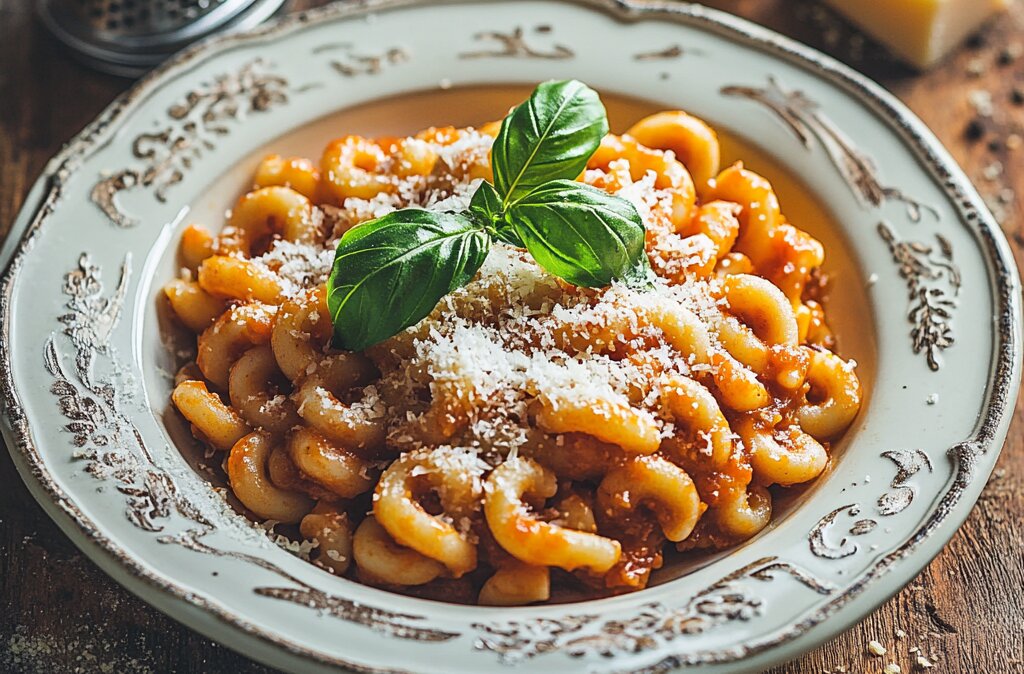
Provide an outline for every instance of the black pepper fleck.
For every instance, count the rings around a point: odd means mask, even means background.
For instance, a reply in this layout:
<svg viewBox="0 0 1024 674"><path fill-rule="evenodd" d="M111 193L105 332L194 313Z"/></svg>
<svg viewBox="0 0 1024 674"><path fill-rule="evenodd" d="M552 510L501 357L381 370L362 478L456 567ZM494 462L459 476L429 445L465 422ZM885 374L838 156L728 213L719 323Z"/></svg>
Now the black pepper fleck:
<svg viewBox="0 0 1024 674"><path fill-rule="evenodd" d="M973 118L967 125L964 131L964 135L967 140L972 142L977 141L983 138L986 132L985 127L981 120L978 118Z"/></svg>
<svg viewBox="0 0 1024 674"><path fill-rule="evenodd" d="M1009 65L1016 61L1024 52L1024 46L1020 43L1014 43L1014 44L1004 47L1000 52L997 58L997 64L1004 66Z"/></svg>
<svg viewBox="0 0 1024 674"><path fill-rule="evenodd" d="M1003 146L1002 142L998 139L990 140L987 146L988 151L994 153L999 152Z"/></svg>
<svg viewBox="0 0 1024 674"><path fill-rule="evenodd" d="M1016 105L1024 105L1024 88L1018 86L1013 89L1011 93L1011 102Z"/></svg>

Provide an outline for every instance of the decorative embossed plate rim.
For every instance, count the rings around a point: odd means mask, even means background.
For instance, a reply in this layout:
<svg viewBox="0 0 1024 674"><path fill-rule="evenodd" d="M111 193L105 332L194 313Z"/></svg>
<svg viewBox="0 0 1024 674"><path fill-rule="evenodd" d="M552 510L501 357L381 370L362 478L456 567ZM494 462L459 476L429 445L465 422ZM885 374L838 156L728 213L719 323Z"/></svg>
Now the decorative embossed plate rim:
<svg viewBox="0 0 1024 674"><path fill-rule="evenodd" d="M882 272L876 292L899 304L899 345L881 353L914 374L908 385L963 375L965 349L989 348L989 367L968 428L938 448L889 447L868 466L886 471L880 494L864 480L815 504L823 509L785 523L789 530L811 516L798 548L779 551L766 536L687 579L614 600L544 608L498 611L456 608L396 597L327 577L300 562L246 540L235 519L206 511L169 454L155 447L115 395L120 374L112 371L121 312L138 313L140 301L128 289L150 269L132 270L132 254L96 264L86 254L48 272L63 292L39 298L39 307L56 304L44 349L28 371L29 347L12 354L12 337L31 320L14 314L20 277L33 263L70 200L103 208L112 230L133 224L120 209L157 208L119 199L139 186L160 193L189 185L188 169L237 117L237 105L254 114L302 93L248 63L218 79L194 84L188 96L165 109L174 122L168 131L138 135L132 156L122 131L149 99L200 68L228 61L232 50L258 46L273 58L291 59L282 44L295 44L302 33L378 11L389 18L430 4L415 0L384 0L340 5L296 16L248 35L217 38L173 59L120 98L48 165L14 227L25 236L5 242L0 261L14 255L0 287L0 373L4 390L4 433L18 469L41 504L75 541L112 576L161 610L250 656L290 669L475 671L517 661L530 671L576 670L581 664L591 671L667 671L680 666L719 672L759 668L805 651L864 615L917 573L953 534L979 493L1006 433L1020 374L1020 284L1000 231L961 172L919 121L876 86L818 53L733 17L690 4L601 0L549 1L531 22L552 20L544 31L497 25L463 44L462 58L501 65L525 59L537 80L554 72L539 64L571 60L584 36L559 32L559 15L612 17L625 28L656 19L734 47L738 56L754 50L788 75L758 80L739 70L717 93L732 98L760 131L778 133L772 144L793 164L806 162L805 171L833 169L831 197L873 220L869 232L849 232L857 249L890 254L896 274ZM914 174L883 175L889 166L851 140L852 114L816 98L853 99L897 137L898 151L916 159ZM405 63L404 49L354 43L330 58L330 68L348 84ZM227 596L199 587L212 558L256 576L242 611ZM631 60L668 71L666 63L700 53L687 45L635 43ZM83 169L97 153L120 148L127 164L108 165L91 191L92 203L74 191ZM85 448L78 473L91 472L103 485L87 497L64 471L76 443ZM26 410L52 394L69 434L42 427L47 418ZM171 557L180 551L187 565L174 575L157 568L156 549ZM327 627L334 638L313 643L280 621L295 621L311 631ZM785 614L775 578L809 609ZM472 2L441 2L440 9L471 15ZM992 307L992 329L978 325L977 305ZM492 14L529 3L522 0L489 5ZM135 550L137 535L166 547ZM925 186L945 203L916 200ZM956 350L955 320L969 342ZM185 135L197 154L178 150ZM800 89L789 85L786 78L805 80ZM363 641L380 652L359 651ZM224 526L225 541L210 527ZM931 500L914 497L929 488Z"/></svg>

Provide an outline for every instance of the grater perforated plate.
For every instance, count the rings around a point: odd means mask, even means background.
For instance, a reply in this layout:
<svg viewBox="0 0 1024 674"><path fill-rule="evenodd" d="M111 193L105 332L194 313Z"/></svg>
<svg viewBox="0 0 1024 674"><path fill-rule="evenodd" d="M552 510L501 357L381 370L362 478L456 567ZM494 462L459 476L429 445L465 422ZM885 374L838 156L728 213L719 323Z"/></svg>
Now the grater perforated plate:
<svg viewBox="0 0 1024 674"><path fill-rule="evenodd" d="M250 28L267 19L282 5L284 0L44 0L37 5L40 17L50 30L78 56L91 65L105 71L128 76L141 74L191 42L216 32Z"/></svg>

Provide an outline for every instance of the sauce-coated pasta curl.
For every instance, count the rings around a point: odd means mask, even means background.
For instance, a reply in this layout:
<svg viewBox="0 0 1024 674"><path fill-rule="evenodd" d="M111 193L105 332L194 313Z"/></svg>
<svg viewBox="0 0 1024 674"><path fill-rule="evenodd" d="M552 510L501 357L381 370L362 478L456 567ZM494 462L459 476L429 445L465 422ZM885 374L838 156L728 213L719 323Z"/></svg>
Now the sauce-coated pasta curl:
<svg viewBox="0 0 1024 674"><path fill-rule="evenodd" d="M256 302L252 302L229 309L208 328L201 333L196 341L198 349L196 362L205 377L218 388L224 390L228 388L230 368L243 353L253 346L269 342L276 313L276 307Z"/></svg>
<svg viewBox="0 0 1024 674"><path fill-rule="evenodd" d="M726 277L722 283L729 314L742 320L742 324L727 320L719 326L719 338L733 356L762 376L771 376L778 385L794 391L803 384L807 369L806 359L801 357L798 349L799 335L798 323L791 303L777 287L761 277L745 274L736 274ZM751 339L746 327L750 329L756 339Z"/></svg>
<svg viewBox="0 0 1024 674"><path fill-rule="evenodd" d="M272 235L278 234L286 240L306 244L313 244L320 240L320 230L310 200L289 187L272 186L258 189L241 197L233 208L227 225L217 240L217 252L222 255L237 254L248 257L256 253L255 245L268 242Z"/></svg>
<svg viewBox="0 0 1024 674"><path fill-rule="evenodd" d="M315 199L318 195L320 176L318 169L310 160L298 157L285 158L275 154L265 157L258 165L254 179L254 183L257 188L276 186L288 187L309 199Z"/></svg>
<svg viewBox="0 0 1024 674"><path fill-rule="evenodd" d="M652 511L667 539L674 542L682 541L690 535L706 507L701 501L693 481L681 468L659 456L648 456L634 458L610 471L601 482L597 492L598 505L609 517L636 517L636 509L645 507Z"/></svg>
<svg viewBox="0 0 1024 674"><path fill-rule="evenodd" d="M654 416L647 411L631 407L626 400L604 399L588 399L580 397L569 397L558 400L542 400L537 419L538 426L552 433L563 433L576 432L585 433L601 441L618 445L629 453L650 454L657 451L660 441L660 427Z"/></svg>
<svg viewBox="0 0 1024 674"><path fill-rule="evenodd" d="M851 362L847 362L835 354L827 351L806 349L810 354L810 367L807 378L811 386L809 397L813 401L799 408L797 416L801 427L809 434L821 440L827 440L840 434L851 424L861 406L861 385Z"/></svg>
<svg viewBox="0 0 1024 674"><path fill-rule="evenodd" d="M419 499L428 491L435 493L445 515L453 521L467 523L480 506L483 493L482 481L483 467L477 457L468 451L447 447L420 451L404 454L387 468L378 483L374 501L374 513L378 521L397 542L444 564L453 576L458 577L477 567L477 550L467 531L460 531L447 520L427 512Z"/></svg>
<svg viewBox="0 0 1024 674"><path fill-rule="evenodd" d="M677 159L685 166L692 178L698 193L704 195L708 190L708 182L718 174L720 163L720 149L717 135L713 129L700 119L681 111L665 111L648 116L630 127L627 133L648 148L672 151Z"/></svg>
<svg viewBox="0 0 1024 674"><path fill-rule="evenodd" d="M582 568L598 573L607 572L618 560L622 550L618 541L595 534L577 531L543 521L530 511L526 503L528 499L547 499L555 494L557 486L554 474L533 460L521 456L506 461L493 470L487 479L484 510L489 527L495 539L503 549L524 563L539 566L555 566L567 570Z"/></svg>
<svg viewBox="0 0 1024 674"><path fill-rule="evenodd" d="M395 191L394 181L380 170L385 162L386 156L382 148L372 141L358 136L349 135L336 140L327 146L322 157L320 166L323 188L326 196L336 205L342 205L347 198L370 199L383 192L388 193Z"/></svg>
<svg viewBox="0 0 1024 674"><path fill-rule="evenodd" d="M197 282L180 279L174 279L165 285L163 289L175 314L182 323L194 332L199 333L206 329L224 313L227 305L224 299L215 297L206 292Z"/></svg>
<svg viewBox="0 0 1024 674"><path fill-rule="evenodd" d="M283 523L298 523L313 507L313 501L305 494L280 488L271 481L267 466L268 459L273 447L270 435L257 432L243 437L232 447L227 460L227 472L233 493L247 508L263 519L276 520Z"/></svg>
<svg viewBox="0 0 1024 674"><path fill-rule="evenodd" d="M668 191L672 198L671 222L678 231L691 219L696 202L696 192L693 180L685 167L670 154L641 145L634 138L609 134L603 139L601 144L588 162L588 168L609 171L616 160L623 160L628 164L629 172L633 181L639 181L652 171L655 178L655 188Z"/></svg>
<svg viewBox="0 0 1024 674"><path fill-rule="evenodd" d="M279 370L269 345L260 345L246 351L230 368L228 391L232 406L253 426L274 433L283 434L301 421L293 403L287 396L291 386Z"/></svg>
<svg viewBox="0 0 1024 674"><path fill-rule="evenodd" d="M181 413L202 435L208 442L218 449L227 451L232 448L234 444L251 431L250 427L236 411L222 401L219 396L209 391L204 382L191 380L186 380L177 384L172 395L172 399L176 407Z"/></svg>
<svg viewBox="0 0 1024 674"><path fill-rule="evenodd" d="M253 300L269 304L276 304L281 301L283 289L279 278L267 268L256 264L250 260L229 256L215 255L205 259L198 268L198 282L202 289L214 297L236 300L248 301Z"/></svg>
<svg viewBox="0 0 1024 674"><path fill-rule="evenodd" d="M351 565L353 558L353 530L347 514L339 509L333 504L321 501L300 521L300 532L303 537L317 542L317 551L316 562L338 575L344 574Z"/></svg>
<svg viewBox="0 0 1024 674"><path fill-rule="evenodd" d="M510 562L497 570L485 583L480 590L478 601L481 605L498 606L519 606L548 600L550 596L550 571L548 567L527 565L517 562Z"/></svg>
<svg viewBox="0 0 1024 674"><path fill-rule="evenodd" d="M364 383L372 377L375 368L361 354L344 352L325 357L317 363L315 369L303 380L293 395L298 407L298 413L309 425L323 435L353 451L369 457L375 456L383 450L387 431L382 404L373 404L372 398L366 395L350 405L342 401L347 391ZM369 389L364 389L363 394L369 393Z"/></svg>
<svg viewBox="0 0 1024 674"><path fill-rule="evenodd" d="M442 575L445 570L444 565L412 549L398 544L378 522L373 516L368 516L358 527L353 538L353 554L356 562L359 577L369 583L399 586L413 586L426 584Z"/></svg>
<svg viewBox="0 0 1024 674"><path fill-rule="evenodd" d="M375 484L378 471L368 462L348 450L333 443L312 429L299 428L292 432L287 442L288 454L296 467L304 477L320 485L340 498L351 498L371 490Z"/></svg>
<svg viewBox="0 0 1024 674"><path fill-rule="evenodd" d="M807 482L817 477L828 464L828 453L822 445L796 425L781 427L765 427L750 419L740 419L736 425L736 430L747 449L756 480L763 485L777 484L785 486Z"/></svg>
<svg viewBox="0 0 1024 674"><path fill-rule="evenodd" d="M661 388L661 400L671 417L679 424L684 424L697 442L709 450L711 464L716 467L722 467L729 461L733 451L732 431L717 401L708 389L691 379L680 375L675 375L664 379Z"/></svg>
<svg viewBox="0 0 1024 674"><path fill-rule="evenodd" d="M271 342L274 354L282 371L291 381L296 381L315 370L316 363L323 357L323 350L332 333L332 328L326 300L326 290L323 285L282 302L272 333Z"/></svg>
<svg viewBox="0 0 1024 674"><path fill-rule="evenodd" d="M720 499L713 509L714 519L722 533L737 540L745 540L755 535L766 527L771 520L772 506L771 495L766 488L751 484L746 491L729 493Z"/></svg>

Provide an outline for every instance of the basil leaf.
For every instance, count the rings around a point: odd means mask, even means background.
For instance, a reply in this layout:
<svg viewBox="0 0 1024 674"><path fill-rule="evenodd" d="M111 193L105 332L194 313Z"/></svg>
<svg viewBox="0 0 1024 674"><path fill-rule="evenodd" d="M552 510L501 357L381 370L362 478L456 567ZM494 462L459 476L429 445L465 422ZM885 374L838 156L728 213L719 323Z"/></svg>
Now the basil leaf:
<svg viewBox="0 0 1024 674"><path fill-rule="evenodd" d="M606 112L596 92L578 80L540 83L528 100L516 107L504 120L492 148L491 160L495 186L503 198L505 206L516 201L546 182L562 179L570 180L578 177L608 131Z"/></svg>
<svg viewBox="0 0 1024 674"><path fill-rule="evenodd" d="M646 277L645 231L641 217L631 202L589 186L569 180L559 180L547 184L531 192L509 208L506 216L532 256L545 270L577 286L604 287L616 279L627 279L633 284Z"/></svg>
<svg viewBox="0 0 1024 674"><path fill-rule="evenodd" d="M486 226L496 238L504 242L521 248L525 246L512 227L504 221L503 205L501 197L492 184L484 181L473 195L469 208L470 213Z"/></svg>
<svg viewBox="0 0 1024 674"><path fill-rule="evenodd" d="M328 306L334 327L334 346L349 350L360 350L384 340L425 318L445 295L469 282L483 263L490 246L490 235L463 214L433 212L420 209L403 209L363 224L347 232L339 243L333 267L328 282Z"/></svg>

